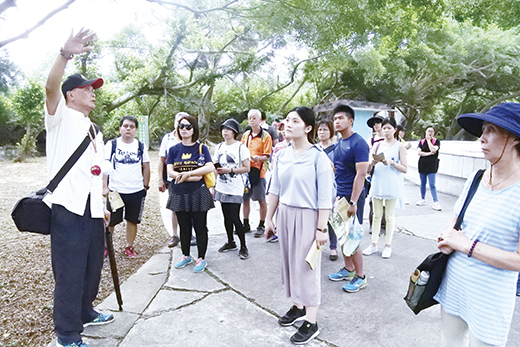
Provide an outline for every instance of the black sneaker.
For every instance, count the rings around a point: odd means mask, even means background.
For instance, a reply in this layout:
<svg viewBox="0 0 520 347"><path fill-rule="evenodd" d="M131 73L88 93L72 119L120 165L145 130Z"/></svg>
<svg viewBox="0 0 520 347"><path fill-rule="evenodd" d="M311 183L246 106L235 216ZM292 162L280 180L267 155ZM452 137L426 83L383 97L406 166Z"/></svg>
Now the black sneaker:
<svg viewBox="0 0 520 347"><path fill-rule="evenodd" d="M244 260L249 258L249 255L247 247L244 246L243 248L242 246L239 252L239 257Z"/></svg>
<svg viewBox="0 0 520 347"><path fill-rule="evenodd" d="M248 224L244 224L243 229L245 234L246 233L250 233L251 231L250 225Z"/></svg>
<svg viewBox="0 0 520 347"><path fill-rule="evenodd" d="M258 226L254 233L254 237L256 238L260 238L264 236L265 228L264 226Z"/></svg>
<svg viewBox="0 0 520 347"><path fill-rule="evenodd" d="M318 327L317 322L313 324L307 321L304 321L303 323L295 334L290 338L291 342L298 345L301 344L305 344L319 335L319 331Z"/></svg>
<svg viewBox="0 0 520 347"><path fill-rule="evenodd" d="M306 311L305 307L301 309L297 308L294 304L291 308L284 316L280 317L278 321L281 326L289 326L298 321L304 320L305 319Z"/></svg>
<svg viewBox="0 0 520 347"><path fill-rule="evenodd" d="M173 235L170 239L168 245L168 247L172 248L173 247L177 246L179 242L179 237L175 235Z"/></svg>
<svg viewBox="0 0 520 347"><path fill-rule="evenodd" d="M231 242L227 242L220 248L219 248L218 252L222 253L237 249L237 247L235 242L229 243Z"/></svg>
<svg viewBox="0 0 520 347"><path fill-rule="evenodd" d="M195 246L197 245L197 241L196 237L192 235L190 243L191 246Z"/></svg>

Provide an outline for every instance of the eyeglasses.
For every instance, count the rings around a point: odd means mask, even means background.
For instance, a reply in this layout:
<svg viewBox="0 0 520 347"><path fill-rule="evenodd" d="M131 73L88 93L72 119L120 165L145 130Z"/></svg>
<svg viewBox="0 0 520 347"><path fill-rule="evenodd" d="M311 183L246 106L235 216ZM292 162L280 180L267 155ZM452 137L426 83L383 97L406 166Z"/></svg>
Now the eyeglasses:
<svg viewBox="0 0 520 347"><path fill-rule="evenodd" d="M184 129L189 130L193 129L193 125L190 124L180 123L178 126L179 129Z"/></svg>

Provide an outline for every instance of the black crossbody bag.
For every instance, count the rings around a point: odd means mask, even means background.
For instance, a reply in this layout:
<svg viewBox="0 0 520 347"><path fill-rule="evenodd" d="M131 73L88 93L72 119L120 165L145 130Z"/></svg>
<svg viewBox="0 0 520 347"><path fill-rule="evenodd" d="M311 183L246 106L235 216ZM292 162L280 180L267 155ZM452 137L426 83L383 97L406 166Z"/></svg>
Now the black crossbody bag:
<svg viewBox="0 0 520 347"><path fill-rule="evenodd" d="M409 285L407 293L404 299L409 307L416 315L421 311L439 303L434 298L439 288L443 278L449 258L452 254L445 254L441 252L437 252L428 256L417 268L412 275L417 271L428 271L430 274L428 282L424 285L419 284L415 281L411 279ZM477 189L485 170L479 170L475 176L467 195L463 206L455 224L453 228L459 231L467 208Z"/></svg>
<svg viewBox="0 0 520 347"><path fill-rule="evenodd" d="M13 208L11 215L18 230L22 231L48 235L50 232L51 210L47 204L43 200L48 192L53 192L61 181L81 156L90 143L90 137L89 133L68 160L64 164L53 179L49 183L46 187L40 189L32 192L18 201ZM93 138L95 136L92 126L89 131ZM96 133L99 131L96 127Z"/></svg>

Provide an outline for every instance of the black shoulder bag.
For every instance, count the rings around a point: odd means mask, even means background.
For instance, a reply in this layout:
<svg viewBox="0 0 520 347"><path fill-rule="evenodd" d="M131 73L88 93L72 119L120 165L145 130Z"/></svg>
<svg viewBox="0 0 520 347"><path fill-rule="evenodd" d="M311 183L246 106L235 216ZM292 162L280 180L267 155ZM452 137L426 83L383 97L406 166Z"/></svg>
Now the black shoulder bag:
<svg viewBox="0 0 520 347"><path fill-rule="evenodd" d="M257 168L251 165L250 167L250 171L248 174L249 181L251 185L251 186L255 186L259 184L261 180L261 171L263 166L263 162L261 162L261 164L260 168ZM253 136L251 130L247 137L246 144L246 146L249 150L249 136Z"/></svg>
<svg viewBox="0 0 520 347"><path fill-rule="evenodd" d="M409 307L416 315L421 311L439 303L433 298L436 294L441 284L450 254L445 254L441 252L437 252L428 256L417 268L412 274L407 293L404 299ZM479 170L475 176L467 195L463 206L455 224L453 228L459 231L467 208L477 189L485 170ZM430 275L426 284L418 284L419 273L423 271L428 271Z"/></svg>
<svg viewBox="0 0 520 347"><path fill-rule="evenodd" d="M48 192L53 192L61 181L81 156L90 143L90 138L88 134L83 141L71 156L65 163L53 179L49 183L46 187L33 192L18 201L13 208L11 215L18 230L48 235L50 231L51 210L47 204L42 200ZM94 136L92 127L88 130ZM96 127L96 132L98 131Z"/></svg>

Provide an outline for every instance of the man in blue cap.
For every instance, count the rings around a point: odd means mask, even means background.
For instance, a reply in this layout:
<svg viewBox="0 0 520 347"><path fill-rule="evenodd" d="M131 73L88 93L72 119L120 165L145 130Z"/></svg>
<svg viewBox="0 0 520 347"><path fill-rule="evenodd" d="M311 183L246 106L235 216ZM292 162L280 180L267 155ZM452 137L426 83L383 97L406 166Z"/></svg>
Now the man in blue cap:
<svg viewBox="0 0 520 347"><path fill-rule="evenodd" d="M105 324L114 321L113 315L98 313L93 308L93 302L97 295L103 262L104 244L104 222L108 223L109 213L103 207L101 165L103 158L103 136L89 119L89 115L95 106L94 90L104 85L101 78L88 80L79 74L70 75L59 89L64 71L68 61L75 55L92 50L92 46L88 45L94 34L82 29L76 34L71 33L53 64L46 83L45 122L47 133L46 147L48 166L48 177L53 177L85 138L89 134L91 143L53 192L45 197L45 202L51 206L51 248L52 266L55 279L54 304L53 318L57 337L57 346L82 347L89 346L82 342L80 335L84 326Z"/></svg>

